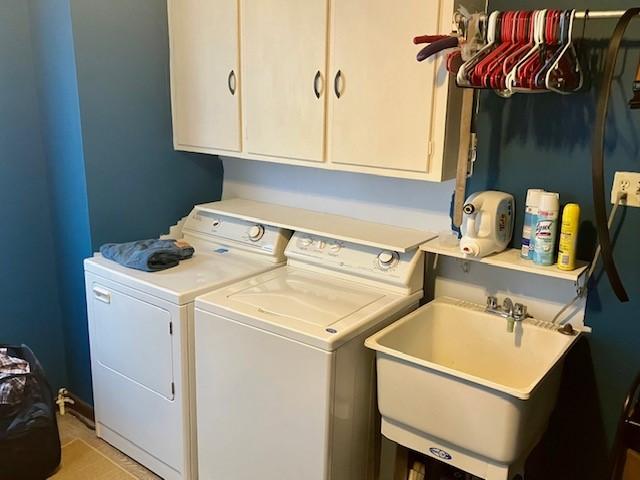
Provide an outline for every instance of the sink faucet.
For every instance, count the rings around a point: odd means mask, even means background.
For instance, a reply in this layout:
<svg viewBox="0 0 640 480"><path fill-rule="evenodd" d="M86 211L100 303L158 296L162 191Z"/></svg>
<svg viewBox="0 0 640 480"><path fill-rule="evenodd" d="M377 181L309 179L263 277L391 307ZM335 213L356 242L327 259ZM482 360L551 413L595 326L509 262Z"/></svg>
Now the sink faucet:
<svg viewBox="0 0 640 480"><path fill-rule="evenodd" d="M528 317L527 306L521 303L514 303L508 296L504 300L502 306L498 306L498 299L494 296L489 296L487 299L487 304L485 312L500 316L507 319L507 332L512 333L514 329L515 322L520 322Z"/></svg>

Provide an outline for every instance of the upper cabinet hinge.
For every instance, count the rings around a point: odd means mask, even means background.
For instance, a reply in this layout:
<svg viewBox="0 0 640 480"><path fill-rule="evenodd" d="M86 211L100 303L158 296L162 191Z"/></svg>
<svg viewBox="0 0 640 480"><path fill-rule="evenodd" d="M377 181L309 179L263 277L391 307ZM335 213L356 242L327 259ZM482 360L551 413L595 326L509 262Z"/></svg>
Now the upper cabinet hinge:
<svg viewBox="0 0 640 480"><path fill-rule="evenodd" d="M169 335L173 335L173 322L169 322Z"/></svg>
<svg viewBox="0 0 640 480"><path fill-rule="evenodd" d="M175 395L175 384L173 381L171 384L171 393L174 397Z"/></svg>
<svg viewBox="0 0 640 480"><path fill-rule="evenodd" d="M429 139L427 147L428 149L428 157L431 157L433 153L434 148L433 145L433 141Z"/></svg>

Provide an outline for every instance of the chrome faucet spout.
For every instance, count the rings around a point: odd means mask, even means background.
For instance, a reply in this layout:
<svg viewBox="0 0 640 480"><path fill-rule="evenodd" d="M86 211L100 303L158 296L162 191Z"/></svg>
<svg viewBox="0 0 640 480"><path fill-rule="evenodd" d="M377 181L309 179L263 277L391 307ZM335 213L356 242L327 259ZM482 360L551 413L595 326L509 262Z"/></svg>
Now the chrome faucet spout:
<svg viewBox="0 0 640 480"><path fill-rule="evenodd" d="M507 296L500 307L496 296L489 296L487 299L487 304L485 312L500 316L507 319L507 329L510 333L514 331L514 326L515 322L520 322L528 317L527 306L521 303L514 303L512 299Z"/></svg>

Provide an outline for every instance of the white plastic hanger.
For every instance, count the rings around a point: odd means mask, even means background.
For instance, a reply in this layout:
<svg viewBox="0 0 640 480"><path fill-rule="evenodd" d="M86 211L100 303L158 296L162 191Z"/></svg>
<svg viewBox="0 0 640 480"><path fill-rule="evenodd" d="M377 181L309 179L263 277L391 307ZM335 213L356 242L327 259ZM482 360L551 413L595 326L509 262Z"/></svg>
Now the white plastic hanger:
<svg viewBox="0 0 640 480"><path fill-rule="evenodd" d="M556 59L551 68L547 71L545 81L546 88L561 94L570 94L582 88L584 81L584 79L580 65L577 59L577 54L573 40L573 29L576 10L572 10L570 17L567 35L567 43ZM552 80L551 77L553 73L558 67L559 63L563 57L571 49L571 53L576 61L575 65L577 73L579 77L579 84L577 88L573 90L561 90L552 84Z"/></svg>
<svg viewBox="0 0 640 480"><path fill-rule="evenodd" d="M537 91L517 86L517 76L519 69L532 55L539 54L541 47L544 43L544 36L546 15L548 10L545 9L534 12L534 38L535 44L532 48L511 70L507 75L506 80L506 88L510 93L523 92L528 92Z"/></svg>
<svg viewBox="0 0 640 480"><path fill-rule="evenodd" d="M487 45L480 50L470 59L461 66L458 72L456 79L458 85L464 87L471 87L472 85L469 79L468 73L474 68L478 61L482 58L491 50L495 47L497 26L497 20L500 12L495 11L490 14L488 19L487 30Z"/></svg>

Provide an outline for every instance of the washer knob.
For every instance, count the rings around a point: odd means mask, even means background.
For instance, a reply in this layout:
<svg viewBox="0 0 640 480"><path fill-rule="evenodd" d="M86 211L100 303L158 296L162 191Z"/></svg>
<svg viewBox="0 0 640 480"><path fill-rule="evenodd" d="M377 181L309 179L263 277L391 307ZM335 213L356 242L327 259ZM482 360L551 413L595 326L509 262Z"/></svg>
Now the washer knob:
<svg viewBox="0 0 640 480"><path fill-rule="evenodd" d="M255 225L251 227L250 227L248 231L248 235L250 240L252 241L256 241L260 240L263 236L265 231L264 227L261 225Z"/></svg>
<svg viewBox="0 0 640 480"><path fill-rule="evenodd" d="M393 267L397 263L398 259L398 254L394 252L388 251L382 251L378 256L378 263L381 268L386 269Z"/></svg>
<svg viewBox="0 0 640 480"><path fill-rule="evenodd" d="M298 242L299 246L303 247L307 247L313 244L313 239L310 237L301 237Z"/></svg>
<svg viewBox="0 0 640 480"><path fill-rule="evenodd" d="M334 243L330 245L330 251L335 254L339 252L341 250L342 246L340 243Z"/></svg>

